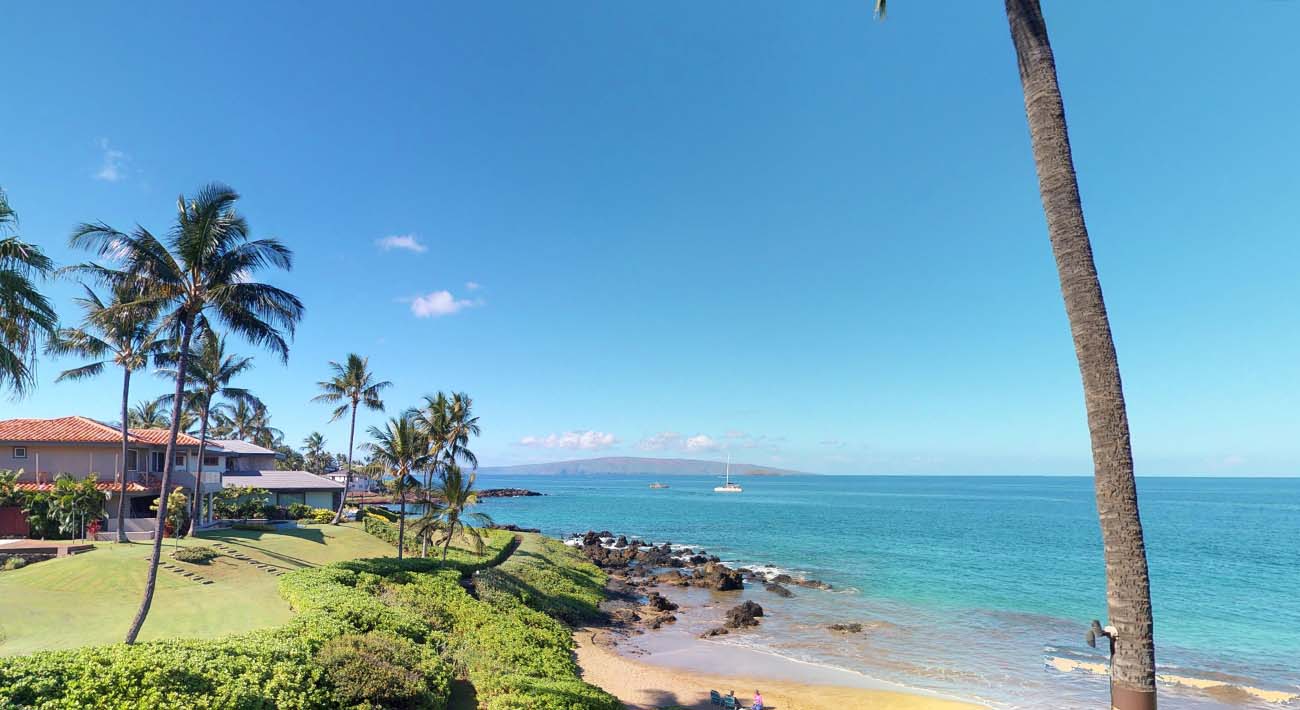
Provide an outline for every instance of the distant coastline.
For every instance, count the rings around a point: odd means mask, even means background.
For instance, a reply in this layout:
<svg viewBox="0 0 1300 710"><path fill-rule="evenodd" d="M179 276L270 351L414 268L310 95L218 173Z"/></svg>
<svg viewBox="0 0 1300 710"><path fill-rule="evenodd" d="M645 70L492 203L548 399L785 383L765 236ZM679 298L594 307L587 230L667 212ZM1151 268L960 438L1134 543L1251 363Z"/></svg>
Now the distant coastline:
<svg viewBox="0 0 1300 710"><path fill-rule="evenodd" d="M505 466L488 466L480 468L480 473L492 475L632 475L679 476L684 475L723 475L727 464L722 461L694 459L641 457L599 457L597 458ZM732 476L764 476L817 475L799 471L746 463L732 463L730 467Z"/></svg>

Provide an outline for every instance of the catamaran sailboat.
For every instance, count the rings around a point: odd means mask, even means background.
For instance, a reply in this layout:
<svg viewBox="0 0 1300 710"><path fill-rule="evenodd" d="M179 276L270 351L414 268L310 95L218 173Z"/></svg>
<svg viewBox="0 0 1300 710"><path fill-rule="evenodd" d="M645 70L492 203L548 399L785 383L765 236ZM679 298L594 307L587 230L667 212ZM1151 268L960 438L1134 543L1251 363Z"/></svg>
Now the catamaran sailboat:
<svg viewBox="0 0 1300 710"><path fill-rule="evenodd" d="M713 492L724 493L738 493L743 492L743 488L739 485L731 482L729 477L730 463L730 456L728 456L726 468L725 481L724 485L715 487Z"/></svg>

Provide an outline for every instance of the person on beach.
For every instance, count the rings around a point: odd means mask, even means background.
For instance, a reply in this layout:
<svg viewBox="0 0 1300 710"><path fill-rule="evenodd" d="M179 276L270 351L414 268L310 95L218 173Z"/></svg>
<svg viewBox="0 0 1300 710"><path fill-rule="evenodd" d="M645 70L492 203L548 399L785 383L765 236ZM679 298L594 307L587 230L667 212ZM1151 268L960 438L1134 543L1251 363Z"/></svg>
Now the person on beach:
<svg viewBox="0 0 1300 710"><path fill-rule="evenodd" d="M751 706L752 710L763 710L763 699L760 692L756 689L754 692L754 696L753 701Z"/></svg>

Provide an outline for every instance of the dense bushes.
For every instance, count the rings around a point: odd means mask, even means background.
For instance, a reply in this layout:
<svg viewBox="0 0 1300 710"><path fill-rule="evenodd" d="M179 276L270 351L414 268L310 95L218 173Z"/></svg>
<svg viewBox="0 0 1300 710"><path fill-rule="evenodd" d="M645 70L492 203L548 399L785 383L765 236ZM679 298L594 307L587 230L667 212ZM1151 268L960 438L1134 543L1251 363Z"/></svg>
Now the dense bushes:
<svg viewBox="0 0 1300 710"><path fill-rule="evenodd" d="M397 522L399 517L397 513L386 508L375 506L364 506L358 512L358 519L371 516L376 516L393 523Z"/></svg>
<svg viewBox="0 0 1300 710"><path fill-rule="evenodd" d="M298 520L309 516L313 510L312 507L303 503L293 503L287 507L285 514L288 519L294 520Z"/></svg>
<svg viewBox="0 0 1300 710"><path fill-rule="evenodd" d="M316 658L334 687L334 697L343 707L365 709L387 709L400 710L422 708L442 709L450 689L450 671L432 650L399 637L376 633L343 636L327 642Z"/></svg>
<svg viewBox="0 0 1300 710"><path fill-rule="evenodd" d="M172 556L176 560L183 562L199 564L204 564L221 555L217 551L209 547L203 546L196 546L192 547L185 547L177 549Z"/></svg>
<svg viewBox="0 0 1300 710"><path fill-rule="evenodd" d="M27 561L25 558L17 556L10 556L4 560L3 564L0 564L0 570L11 571L21 569L27 565Z"/></svg>
<svg viewBox="0 0 1300 710"><path fill-rule="evenodd" d="M313 523L320 524L327 524L332 522L335 515L335 511L322 508L313 508L308 517Z"/></svg>
<svg viewBox="0 0 1300 710"><path fill-rule="evenodd" d="M572 625L590 622L601 616L598 606L603 599L607 576L573 549L556 540L530 535L521 550L500 567L483 570L476 575L476 584L482 597L494 594L508 594L517 598L533 609L546 613Z"/></svg>
<svg viewBox="0 0 1300 710"><path fill-rule="evenodd" d="M448 557L445 568L455 569L465 574L499 563L508 556L511 550L509 546L513 538L513 534L507 531L497 530L482 530L486 547L485 555L476 555L453 546ZM363 529L368 533L396 547L398 538L398 525L378 516L367 514L363 519ZM418 555L422 549L418 536L411 534L409 523L403 546L407 555Z"/></svg>
<svg viewBox="0 0 1300 710"><path fill-rule="evenodd" d="M484 710L613 710L622 707L614 697L581 681L572 653L573 643L569 628L537 608L551 608L546 598L556 589L569 600L554 607L567 614L580 612L604 578L566 550L530 538L527 549L503 568L477 575L480 599L473 598L461 585L461 573L469 564L442 566L438 560L378 558L297 570L279 578L279 592L298 613L283 627L210 641L174 641L95 647L0 660L0 707L63 708L96 707L209 708L320 710L340 708L398 708L442 710L447 702L453 666L472 683ZM509 549L500 538L495 541L498 556Z"/></svg>

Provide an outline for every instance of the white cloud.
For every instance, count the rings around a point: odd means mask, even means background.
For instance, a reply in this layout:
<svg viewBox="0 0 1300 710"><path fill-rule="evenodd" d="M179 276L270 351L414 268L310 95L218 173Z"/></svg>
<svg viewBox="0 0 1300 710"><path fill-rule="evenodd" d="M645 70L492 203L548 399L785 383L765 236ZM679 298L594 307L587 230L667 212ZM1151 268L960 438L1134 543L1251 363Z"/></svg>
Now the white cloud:
<svg viewBox="0 0 1300 710"><path fill-rule="evenodd" d="M477 290L481 288L481 284L474 281L470 281L465 283L465 289L472 291Z"/></svg>
<svg viewBox="0 0 1300 710"><path fill-rule="evenodd" d="M463 309L479 305L478 301L455 298L451 292L446 290L439 290L413 299L410 304L411 312L416 316L422 318L432 318L455 314Z"/></svg>
<svg viewBox="0 0 1300 710"><path fill-rule="evenodd" d="M405 250L417 253L421 253L427 251L427 247L413 234L387 236L376 240L375 243L384 251L389 251L395 249Z"/></svg>
<svg viewBox="0 0 1300 710"><path fill-rule="evenodd" d="M701 434L687 438L685 442L685 450L692 452L715 451L723 448L723 445L706 435Z"/></svg>
<svg viewBox="0 0 1300 710"><path fill-rule="evenodd" d="M638 445L640 449L649 450L670 450L682 448L683 443L683 439L682 435L676 432L667 431L657 434L642 440Z"/></svg>
<svg viewBox="0 0 1300 710"><path fill-rule="evenodd" d="M610 433L588 430L583 431L572 431L556 434L549 434L545 436L524 436L518 443L522 446L552 449L567 449L594 450L606 448L616 445L619 441L617 437Z"/></svg>
<svg viewBox="0 0 1300 710"><path fill-rule="evenodd" d="M106 138L100 138L99 145L102 156L101 168L93 175L96 180L111 182L118 182L126 178L125 166L129 158L125 152L112 148Z"/></svg>

